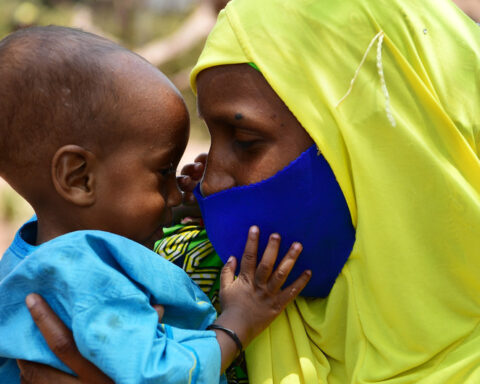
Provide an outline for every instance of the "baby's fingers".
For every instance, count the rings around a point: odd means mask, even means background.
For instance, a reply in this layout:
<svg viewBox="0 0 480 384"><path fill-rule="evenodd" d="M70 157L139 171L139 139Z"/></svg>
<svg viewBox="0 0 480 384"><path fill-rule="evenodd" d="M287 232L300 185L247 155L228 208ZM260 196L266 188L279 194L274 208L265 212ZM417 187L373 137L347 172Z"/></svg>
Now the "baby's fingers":
<svg viewBox="0 0 480 384"><path fill-rule="evenodd" d="M280 244L281 239L279 234L275 233L270 235L268 243L263 255L262 259L257 267L255 275L255 280L257 284L262 284L267 283L270 277L278 255Z"/></svg>
<svg viewBox="0 0 480 384"><path fill-rule="evenodd" d="M192 192L198 183L198 181L193 180L190 176L182 175L177 177L177 182L179 187L181 191L186 192Z"/></svg>
<svg viewBox="0 0 480 384"><path fill-rule="evenodd" d="M181 175L189 176L190 177L194 180L200 180L203 175L203 173L205 169L205 164L200 162L197 162L189 164L186 165L182 168Z"/></svg>
<svg viewBox="0 0 480 384"><path fill-rule="evenodd" d="M283 308L285 307L298 296L305 287L309 281L313 273L309 270L303 272L301 276L290 285L283 290L280 294L280 298L279 299Z"/></svg>
<svg viewBox="0 0 480 384"><path fill-rule="evenodd" d="M255 274L257 257L259 237L259 228L256 226L252 226L249 230L247 240L244 251L241 261L239 277L242 277L248 281L253 281L254 275Z"/></svg>
<svg viewBox="0 0 480 384"><path fill-rule="evenodd" d="M194 162L198 162L204 164L206 164L208 155L207 153L200 153L194 160Z"/></svg>
<svg viewBox="0 0 480 384"><path fill-rule="evenodd" d="M232 256L228 259L228 260L226 264L224 266L221 271L220 280L220 290L222 291L229 286L229 285L233 283L235 277L236 263L236 258Z"/></svg>
<svg viewBox="0 0 480 384"><path fill-rule="evenodd" d="M281 261L277 269L273 273L268 282L268 287L270 292L275 292L279 290L285 282L300 254L303 248L301 244L295 241L291 246L284 258Z"/></svg>

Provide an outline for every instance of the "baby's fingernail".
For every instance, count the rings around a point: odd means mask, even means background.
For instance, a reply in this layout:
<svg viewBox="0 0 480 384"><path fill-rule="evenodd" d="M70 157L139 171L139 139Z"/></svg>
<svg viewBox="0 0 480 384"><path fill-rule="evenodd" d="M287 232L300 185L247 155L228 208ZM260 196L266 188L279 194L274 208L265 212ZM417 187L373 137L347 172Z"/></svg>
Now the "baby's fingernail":
<svg viewBox="0 0 480 384"><path fill-rule="evenodd" d="M274 233L270 235L271 239L275 240L279 240L280 239L280 235L278 233Z"/></svg>
<svg viewBox="0 0 480 384"><path fill-rule="evenodd" d="M31 309L34 305L35 307L36 301L35 296L30 294L30 295L27 296L25 301L28 308Z"/></svg>
<svg viewBox="0 0 480 384"><path fill-rule="evenodd" d="M234 257L232 256L230 256L227 261L227 264L229 264L233 262Z"/></svg>
<svg viewBox="0 0 480 384"><path fill-rule="evenodd" d="M251 227L250 227L248 236L250 240L256 240L258 236L259 232L259 228L257 226L253 226Z"/></svg>
<svg viewBox="0 0 480 384"><path fill-rule="evenodd" d="M296 242L294 243L293 244L293 248L296 250L301 250L303 249L303 245L301 243L297 242Z"/></svg>

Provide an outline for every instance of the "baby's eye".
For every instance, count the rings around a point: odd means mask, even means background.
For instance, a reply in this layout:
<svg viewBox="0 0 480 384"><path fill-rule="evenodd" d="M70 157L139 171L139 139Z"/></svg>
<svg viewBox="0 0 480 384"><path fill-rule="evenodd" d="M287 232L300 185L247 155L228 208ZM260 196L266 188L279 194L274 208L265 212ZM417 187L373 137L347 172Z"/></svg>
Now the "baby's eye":
<svg viewBox="0 0 480 384"><path fill-rule="evenodd" d="M170 167L163 168L158 170L158 173L163 176L166 177L173 173L174 174L176 173L176 169L174 167L172 162L169 166Z"/></svg>

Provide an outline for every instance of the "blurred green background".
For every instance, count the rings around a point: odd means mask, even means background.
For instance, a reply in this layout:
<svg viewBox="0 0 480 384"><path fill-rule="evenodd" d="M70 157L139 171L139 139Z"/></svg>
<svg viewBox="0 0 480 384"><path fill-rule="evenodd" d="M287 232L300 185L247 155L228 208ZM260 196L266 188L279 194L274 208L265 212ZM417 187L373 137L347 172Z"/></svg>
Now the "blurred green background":
<svg viewBox="0 0 480 384"><path fill-rule="evenodd" d="M198 153L208 151L208 132L197 116L194 96L189 88L188 75L200 53L207 35L213 26L218 12L229 0L31 0L27 1L13 0L0 0L0 39L15 30L34 25L47 25L52 24L76 27L110 38L145 57L164 72L180 90L185 98L191 115L191 140L182 163L191 162ZM8 246L18 228L33 212L27 203L10 188L6 182L0 179L0 257Z"/></svg>

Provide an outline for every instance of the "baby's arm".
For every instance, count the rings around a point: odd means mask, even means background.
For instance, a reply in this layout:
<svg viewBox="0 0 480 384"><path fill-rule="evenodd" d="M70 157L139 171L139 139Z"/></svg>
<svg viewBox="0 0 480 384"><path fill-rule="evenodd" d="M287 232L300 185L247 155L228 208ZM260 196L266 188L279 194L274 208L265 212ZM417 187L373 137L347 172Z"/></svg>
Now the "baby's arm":
<svg viewBox="0 0 480 384"><path fill-rule="evenodd" d="M78 283L90 287L94 282L105 281L110 288L102 295L93 294L92 300L82 301L78 296L71 321L72 331L80 352L116 382L142 382L154 377L170 383L188 383L193 378L193 382L210 384L218 381L219 377L240 352L232 338L223 331L205 331L205 327L214 321L213 312L201 296L197 296L189 279L178 269L162 259L140 254L138 248L135 260L115 258L133 281L138 281L155 296L147 297L137 285L127 284L127 277L118 273L113 273L107 265L98 263ZM261 261L257 268L257 256L259 229L252 226L248 236L238 278L234 280L235 257L222 270L220 295L222 313L215 323L236 332L244 348L294 299L307 283L309 274L305 273L288 288L280 290L301 251L300 244L294 244L276 270L273 271L281 239L277 234L271 236ZM130 242L118 238L118 243L100 243L107 247L105 254L115 254L116 249L127 247ZM158 316L151 306L151 302L165 305L164 324L158 325ZM159 279L155 274L145 275L142 271L151 268L163 272ZM89 291L78 287L76 294ZM90 265L94 260L87 259L82 263Z"/></svg>
<svg viewBox="0 0 480 384"><path fill-rule="evenodd" d="M303 247L298 243L294 243L276 269L273 269L279 251L280 239L279 234L272 234L262 258L257 267L257 258L259 231L258 227L251 227L249 233L244 253L242 257L239 276L235 280L236 259L232 256L223 269L221 277L220 299L222 308L222 313L215 323L235 331L244 348L269 325L284 309L289 303L295 299L308 282L311 275L311 271L305 271L294 283L282 290L282 286L285 282ZM222 372L228 367L239 352L236 345L226 333L220 330L216 330L218 341L221 347L222 358L221 363Z"/></svg>
<svg viewBox="0 0 480 384"><path fill-rule="evenodd" d="M293 247L276 271L272 273L272 269L277 255L279 238L273 235L260 264L256 268L256 253L258 238L258 230L253 230L250 234L245 253L242 259L241 271L238 279L233 280L233 272L235 268L235 261L231 262L224 271L222 278L222 288L221 299L224 306L224 313L215 322L233 330L239 335L244 347L269 324L283 309L290 302L295 298L309 280L308 271L289 287L282 291L279 290L300 252L299 244ZM57 356L75 371L80 374L81 382L99 382L86 364L81 363L86 361L79 357L71 337L67 331L61 332L52 320L55 316L47 311L48 306L37 297L35 305L30 306L34 319L45 337L50 347L56 352ZM238 353L235 343L225 334L221 331L216 331L222 357L221 366L222 372ZM34 378L30 383L42 383L40 370L47 368L39 368L28 364L22 364L23 374ZM56 380L59 384L73 382L71 378L67 379L59 373ZM81 373L76 367L82 367ZM49 375L54 374L50 370Z"/></svg>

